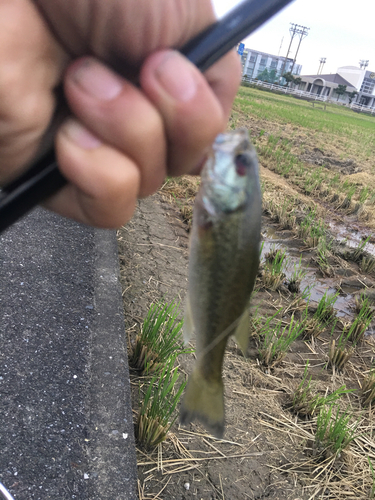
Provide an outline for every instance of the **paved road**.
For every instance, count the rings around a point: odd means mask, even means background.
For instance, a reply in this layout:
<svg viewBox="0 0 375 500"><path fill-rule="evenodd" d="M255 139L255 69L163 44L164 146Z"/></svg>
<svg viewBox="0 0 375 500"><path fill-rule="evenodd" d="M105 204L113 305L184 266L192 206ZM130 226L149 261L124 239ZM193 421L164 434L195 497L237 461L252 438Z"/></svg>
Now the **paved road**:
<svg viewBox="0 0 375 500"><path fill-rule="evenodd" d="M0 236L0 480L11 492L16 500L38 499L121 500L135 499L136 467L129 382L121 294L118 279L117 245L114 232L88 228L38 209Z"/></svg>

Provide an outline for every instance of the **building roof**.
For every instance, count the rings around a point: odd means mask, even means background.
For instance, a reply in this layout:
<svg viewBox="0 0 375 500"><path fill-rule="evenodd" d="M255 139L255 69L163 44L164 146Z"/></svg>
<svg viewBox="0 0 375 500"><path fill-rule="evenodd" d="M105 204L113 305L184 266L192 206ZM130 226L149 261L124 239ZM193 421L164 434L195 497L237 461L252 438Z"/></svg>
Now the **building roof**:
<svg viewBox="0 0 375 500"><path fill-rule="evenodd" d="M301 75L302 80L304 77L318 79L318 78L323 79L327 82L334 83L338 85L345 85L351 87L353 87L353 85L341 76L340 75L336 73L337 74L330 74L310 75Z"/></svg>

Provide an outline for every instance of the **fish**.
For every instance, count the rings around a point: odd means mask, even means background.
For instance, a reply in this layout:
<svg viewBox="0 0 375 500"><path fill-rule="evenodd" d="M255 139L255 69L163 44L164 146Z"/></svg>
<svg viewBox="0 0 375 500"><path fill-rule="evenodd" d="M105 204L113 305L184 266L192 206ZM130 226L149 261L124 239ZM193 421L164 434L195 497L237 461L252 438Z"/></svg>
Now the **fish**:
<svg viewBox="0 0 375 500"><path fill-rule="evenodd" d="M189 342L195 330L197 361L187 383L180 410L180 421L183 426L197 419L216 437L223 437L225 424L222 369L226 345L230 336L234 335L239 346L246 354L249 338L249 303L258 271L261 233L261 192L259 180L257 155L250 141L248 131L242 128L218 135L213 145L211 154L202 171L202 180L194 205L190 244L187 299L185 308L184 329L185 343Z"/></svg>

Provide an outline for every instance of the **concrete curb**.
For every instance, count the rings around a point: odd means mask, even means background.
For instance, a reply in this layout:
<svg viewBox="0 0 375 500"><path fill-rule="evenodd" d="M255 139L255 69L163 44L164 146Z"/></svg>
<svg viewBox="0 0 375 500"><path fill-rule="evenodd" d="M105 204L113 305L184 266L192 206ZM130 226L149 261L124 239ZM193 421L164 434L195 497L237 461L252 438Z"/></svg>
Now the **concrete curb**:
<svg viewBox="0 0 375 500"><path fill-rule="evenodd" d="M86 227L38 209L0 236L0 480L16 500L78 499L83 500L132 500L136 498L136 464L125 334L115 232Z"/></svg>
<svg viewBox="0 0 375 500"><path fill-rule="evenodd" d="M131 405L130 385L121 290L119 282L119 270L117 240L114 232L96 230L94 238L96 254L95 263L95 300L97 315L93 328L91 357L91 402L90 406L91 416L91 443L89 447L90 460L94 477L92 478L90 499L107 500L136 499L136 460Z"/></svg>

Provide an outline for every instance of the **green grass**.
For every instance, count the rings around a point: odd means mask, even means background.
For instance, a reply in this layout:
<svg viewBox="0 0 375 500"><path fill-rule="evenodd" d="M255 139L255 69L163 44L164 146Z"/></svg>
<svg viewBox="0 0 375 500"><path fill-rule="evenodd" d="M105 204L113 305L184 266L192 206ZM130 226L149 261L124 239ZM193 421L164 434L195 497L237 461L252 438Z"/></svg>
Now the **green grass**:
<svg viewBox="0 0 375 500"><path fill-rule="evenodd" d="M353 140L361 138L367 146L368 152L375 154L373 140L373 132L375 121L375 117L357 114L343 106L333 104L327 105L327 111L323 113L318 113L312 108L310 103L306 101L296 99L290 96L286 96L263 92L257 89L241 87L237 95L235 102L236 106L248 115L251 115L271 121L277 121L281 123L297 125L313 132L315 131L325 133L342 136Z"/></svg>

